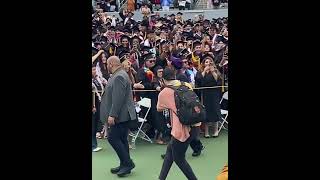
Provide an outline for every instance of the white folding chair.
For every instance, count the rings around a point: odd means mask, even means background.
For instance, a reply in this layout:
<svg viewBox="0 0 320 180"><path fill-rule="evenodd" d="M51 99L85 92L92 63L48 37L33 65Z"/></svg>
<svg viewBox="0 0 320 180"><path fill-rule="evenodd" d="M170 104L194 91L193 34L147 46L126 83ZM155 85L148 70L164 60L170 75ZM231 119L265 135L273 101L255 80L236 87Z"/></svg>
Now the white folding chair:
<svg viewBox="0 0 320 180"><path fill-rule="evenodd" d="M151 108L151 99L147 98L144 98L137 102L138 107L135 109L139 112L141 110L140 107L141 106L148 108L146 113L144 117L143 118L139 117L138 118L138 122L141 123L137 131L135 132L130 132L129 135L130 136L132 137L132 141L131 139L132 144L131 145L133 149L135 148L135 144L136 140L138 137L151 143L153 143L152 141L146 134L142 129L142 128L144 124L147 120L146 117L147 117L149 112Z"/></svg>
<svg viewBox="0 0 320 180"><path fill-rule="evenodd" d="M220 126L218 130L218 132L219 134L222 128L227 130L227 129L224 125L225 123L228 124L227 117L228 119L228 110L222 109L221 110L221 114L225 117L222 117L223 121L222 122L220 121L219 120ZM226 91L223 95L220 101L220 106L223 100L227 100L228 102L228 91Z"/></svg>

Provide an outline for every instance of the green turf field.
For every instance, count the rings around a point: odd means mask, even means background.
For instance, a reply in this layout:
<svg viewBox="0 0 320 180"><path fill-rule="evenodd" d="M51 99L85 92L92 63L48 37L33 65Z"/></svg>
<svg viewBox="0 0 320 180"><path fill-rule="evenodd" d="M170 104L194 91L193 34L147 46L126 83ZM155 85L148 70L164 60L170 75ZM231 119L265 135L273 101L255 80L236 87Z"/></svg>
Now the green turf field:
<svg viewBox="0 0 320 180"><path fill-rule="evenodd" d="M228 136L227 131L222 130L218 138L200 138L205 147L205 149L199 157L191 157L192 150L189 147L186 156L187 160L190 164L199 180L215 180L217 175L228 160ZM131 157L136 165L136 168L132 170L132 173L124 179L136 180L157 180L163 161L160 156L166 149L166 145L150 144L139 139L137 141L135 150L130 150ZM115 167L119 165L118 158L106 139L98 141L100 147L104 147L102 151L92 153L92 180L114 180L123 179L118 177L118 176L110 173L110 168ZM167 180L185 180L186 178L174 162L167 177Z"/></svg>

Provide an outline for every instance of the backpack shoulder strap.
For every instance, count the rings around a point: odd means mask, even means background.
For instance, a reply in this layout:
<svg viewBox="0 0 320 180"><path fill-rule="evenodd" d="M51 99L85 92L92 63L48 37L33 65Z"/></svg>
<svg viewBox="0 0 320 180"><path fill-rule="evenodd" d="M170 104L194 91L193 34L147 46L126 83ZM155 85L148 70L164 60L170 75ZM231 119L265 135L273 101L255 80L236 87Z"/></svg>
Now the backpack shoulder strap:
<svg viewBox="0 0 320 180"><path fill-rule="evenodd" d="M184 86L188 88L189 90L193 90L191 89L190 88L185 82L181 81L181 85L178 87Z"/></svg>
<svg viewBox="0 0 320 180"><path fill-rule="evenodd" d="M164 86L166 87L174 90L175 91L179 88L171 85L169 86Z"/></svg>

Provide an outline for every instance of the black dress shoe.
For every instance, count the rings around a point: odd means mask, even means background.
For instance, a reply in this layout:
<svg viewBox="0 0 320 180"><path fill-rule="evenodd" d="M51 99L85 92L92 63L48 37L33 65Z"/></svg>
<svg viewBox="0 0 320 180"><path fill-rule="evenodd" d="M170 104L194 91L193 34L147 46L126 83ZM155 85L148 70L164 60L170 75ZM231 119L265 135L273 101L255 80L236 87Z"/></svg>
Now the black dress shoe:
<svg viewBox="0 0 320 180"><path fill-rule="evenodd" d="M192 155L193 156L195 157L200 155L201 153L201 151L196 151L198 152L193 152Z"/></svg>
<svg viewBox="0 0 320 180"><path fill-rule="evenodd" d="M112 174L115 174L119 172L120 170L120 166L113 168L110 169L110 170Z"/></svg>
<svg viewBox="0 0 320 180"><path fill-rule="evenodd" d="M117 174L119 177L123 177L128 174L130 174L132 169L135 168L135 164L131 161L131 162L130 166L125 166L121 167L119 171L118 170Z"/></svg>
<svg viewBox="0 0 320 180"><path fill-rule="evenodd" d="M164 159L165 158L165 154L161 154L161 158Z"/></svg>

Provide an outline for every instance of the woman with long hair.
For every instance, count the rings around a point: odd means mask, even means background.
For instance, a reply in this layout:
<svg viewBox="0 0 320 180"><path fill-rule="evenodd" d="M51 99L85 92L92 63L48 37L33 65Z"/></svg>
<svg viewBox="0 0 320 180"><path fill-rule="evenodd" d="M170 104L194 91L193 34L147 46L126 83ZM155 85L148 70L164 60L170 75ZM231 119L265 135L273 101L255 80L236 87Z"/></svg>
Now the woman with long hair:
<svg viewBox="0 0 320 180"><path fill-rule="evenodd" d="M202 92L204 98L202 98L204 106L206 107L207 117L204 124L205 132L205 137L208 138L210 137L209 130L209 124L213 124L213 137L217 137L218 135L218 123L222 118L220 110L220 103L219 103L221 95L221 88L209 88L207 89L203 89ZM205 55L203 58L201 65L195 79L196 83L196 87L212 87L216 86L221 85L221 74L217 68L215 64L211 55Z"/></svg>
<svg viewBox="0 0 320 180"><path fill-rule="evenodd" d="M98 61L96 65L96 70L98 75L101 76L107 80L108 80L110 76L108 71L107 68L107 57L106 53L103 53L99 56Z"/></svg>
<svg viewBox="0 0 320 180"><path fill-rule="evenodd" d="M165 136L170 130L167 128L165 118L163 114L163 112L155 112L156 121L158 129L156 129L157 132L155 138L156 140L154 141L158 144L162 145L166 144L164 140ZM158 96L159 92L162 90L163 86L163 78L162 76L163 72L163 68L160 66L156 66L153 70L155 76L152 83L153 83L153 87L156 91L156 95ZM159 99L155 99L155 104L157 104L158 100Z"/></svg>

